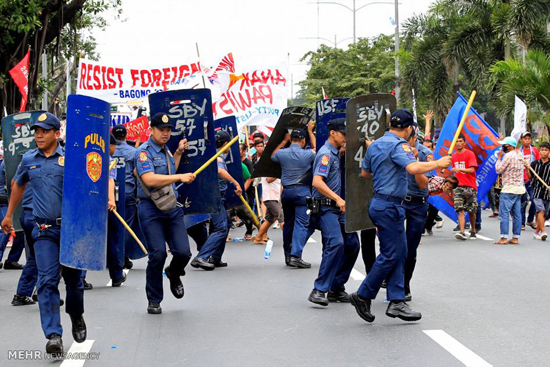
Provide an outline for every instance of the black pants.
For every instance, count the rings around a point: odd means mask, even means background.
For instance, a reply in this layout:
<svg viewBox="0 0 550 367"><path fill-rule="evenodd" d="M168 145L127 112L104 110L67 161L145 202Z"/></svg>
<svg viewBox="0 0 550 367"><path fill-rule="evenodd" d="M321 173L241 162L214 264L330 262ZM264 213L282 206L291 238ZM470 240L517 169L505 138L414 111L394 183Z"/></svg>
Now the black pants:
<svg viewBox="0 0 550 367"><path fill-rule="evenodd" d="M425 229L429 231L431 231L438 215L438 209L433 206L434 205L428 204L428 209L427 218L425 224Z"/></svg>
<svg viewBox="0 0 550 367"><path fill-rule="evenodd" d="M372 229L362 230L360 234L362 258L365 265L365 269L367 274L369 273L372 267L376 260L375 242L376 234L376 229L374 228Z"/></svg>

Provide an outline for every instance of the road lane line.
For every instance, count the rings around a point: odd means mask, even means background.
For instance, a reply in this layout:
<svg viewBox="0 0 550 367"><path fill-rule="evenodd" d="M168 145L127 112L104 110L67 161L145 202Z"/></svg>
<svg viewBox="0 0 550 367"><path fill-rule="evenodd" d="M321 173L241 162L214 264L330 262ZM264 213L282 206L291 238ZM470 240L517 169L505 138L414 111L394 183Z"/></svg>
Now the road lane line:
<svg viewBox="0 0 550 367"><path fill-rule="evenodd" d="M495 241L494 239L490 238L477 234L476 233L477 238L479 238L486 241Z"/></svg>
<svg viewBox="0 0 550 367"><path fill-rule="evenodd" d="M123 271L127 276L128 274L130 270L131 269L123 269ZM110 280L107 284L106 286L109 287L113 286L112 285L112 280Z"/></svg>
<svg viewBox="0 0 550 367"><path fill-rule="evenodd" d="M354 268L353 268L350 275L353 279L359 281L363 281L365 279L365 275L364 275L360 272Z"/></svg>
<svg viewBox="0 0 550 367"><path fill-rule="evenodd" d="M466 366L469 367L491 367L493 366L480 357L444 331L442 330L424 330L422 331Z"/></svg>
<svg viewBox="0 0 550 367"><path fill-rule="evenodd" d="M77 353L85 353L85 354L89 353L95 340L87 340L82 343L73 342L67 354L74 356ZM87 358L78 359L70 358L71 359L66 359L61 363L60 367L80 367L84 366L84 365L87 360Z"/></svg>

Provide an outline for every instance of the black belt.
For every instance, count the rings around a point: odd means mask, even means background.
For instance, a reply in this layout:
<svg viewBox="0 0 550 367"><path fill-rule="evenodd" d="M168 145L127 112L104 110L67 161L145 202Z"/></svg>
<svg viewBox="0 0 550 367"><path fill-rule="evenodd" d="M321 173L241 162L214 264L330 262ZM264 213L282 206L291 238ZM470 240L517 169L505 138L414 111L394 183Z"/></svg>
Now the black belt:
<svg viewBox="0 0 550 367"><path fill-rule="evenodd" d="M422 204L426 203L426 197L420 197L410 196L406 196L404 200L405 202L410 203L422 203Z"/></svg>
<svg viewBox="0 0 550 367"><path fill-rule="evenodd" d="M321 198L316 200L320 201L319 202L321 206L325 206L337 208L339 207L336 202L337 201L327 198Z"/></svg>
<svg viewBox="0 0 550 367"><path fill-rule="evenodd" d="M286 189L294 187L300 187L298 186L308 187L307 185L303 184L293 184L289 185L284 185L283 188Z"/></svg>
<svg viewBox="0 0 550 367"><path fill-rule="evenodd" d="M40 228L40 225L56 226L60 226L61 224L61 218L57 218L53 220L49 219L39 218L35 218L36 225L37 224Z"/></svg>
<svg viewBox="0 0 550 367"><path fill-rule="evenodd" d="M392 196L380 194L374 194L374 198L384 200L389 201L394 203L403 204L404 200L403 199Z"/></svg>

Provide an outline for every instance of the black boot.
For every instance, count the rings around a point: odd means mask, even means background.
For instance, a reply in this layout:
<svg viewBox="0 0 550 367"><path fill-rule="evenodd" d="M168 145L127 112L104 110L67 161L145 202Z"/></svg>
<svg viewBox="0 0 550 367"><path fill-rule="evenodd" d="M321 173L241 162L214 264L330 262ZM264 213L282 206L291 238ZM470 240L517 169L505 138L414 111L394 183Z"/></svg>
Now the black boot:
<svg viewBox="0 0 550 367"><path fill-rule="evenodd" d="M387 308L386 315L393 318L399 318L405 321L419 321L422 317L421 313L412 310L405 301L391 301Z"/></svg>
<svg viewBox="0 0 550 367"><path fill-rule="evenodd" d="M311 264L306 262L302 259L297 257L293 257L291 256L289 261L288 266L296 268L311 268Z"/></svg>
<svg viewBox="0 0 550 367"><path fill-rule="evenodd" d="M162 312L162 308L161 310L160 304L155 302L149 301L147 311L150 314L161 314Z"/></svg>
<svg viewBox="0 0 550 367"><path fill-rule="evenodd" d="M371 312L371 299L364 299L359 296L358 293L352 293L350 296L350 302L355 308L359 316L366 321L370 323L374 321L375 317Z"/></svg>
<svg viewBox="0 0 550 367"><path fill-rule="evenodd" d="M52 334L49 338L49 340L46 345L46 353L58 358L62 357L64 351L63 347L63 343L60 335L56 334Z"/></svg>
<svg viewBox="0 0 550 367"><path fill-rule="evenodd" d="M328 295L327 293L327 298L329 302L336 302L349 303L350 299L348 293L344 291L334 292L336 291L329 290Z"/></svg>
<svg viewBox="0 0 550 367"><path fill-rule="evenodd" d="M316 304L323 306L328 306L329 302L325 295L325 292L320 291L316 289L313 289L308 298L309 301Z"/></svg>
<svg viewBox="0 0 550 367"><path fill-rule="evenodd" d="M74 339L77 343L81 343L85 341L87 336L87 330L83 315L75 317L76 316L69 316L71 317L72 325L72 334Z"/></svg>
<svg viewBox="0 0 550 367"><path fill-rule="evenodd" d="M20 295L16 294L13 299L11 303L14 306L19 306L36 304L36 303L31 297L25 296Z"/></svg>

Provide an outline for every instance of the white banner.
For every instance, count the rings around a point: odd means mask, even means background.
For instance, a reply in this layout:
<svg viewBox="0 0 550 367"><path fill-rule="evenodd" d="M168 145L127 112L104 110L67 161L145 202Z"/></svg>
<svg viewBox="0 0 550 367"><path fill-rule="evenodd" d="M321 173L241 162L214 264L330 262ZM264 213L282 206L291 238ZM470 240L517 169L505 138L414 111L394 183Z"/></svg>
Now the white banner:
<svg viewBox="0 0 550 367"><path fill-rule="evenodd" d="M527 130L526 120L527 116L527 108L524 102L519 98L515 95L514 121L514 127L512 131L511 136L518 141L519 141L521 134Z"/></svg>
<svg viewBox="0 0 550 367"><path fill-rule="evenodd" d="M167 67L151 68L134 68L127 66L103 65L92 60L80 59L76 93L101 99L110 103L121 103L133 100L145 100L149 94L165 90L169 90L202 87L202 79L196 77L202 74L200 63L196 62L190 64Z"/></svg>

